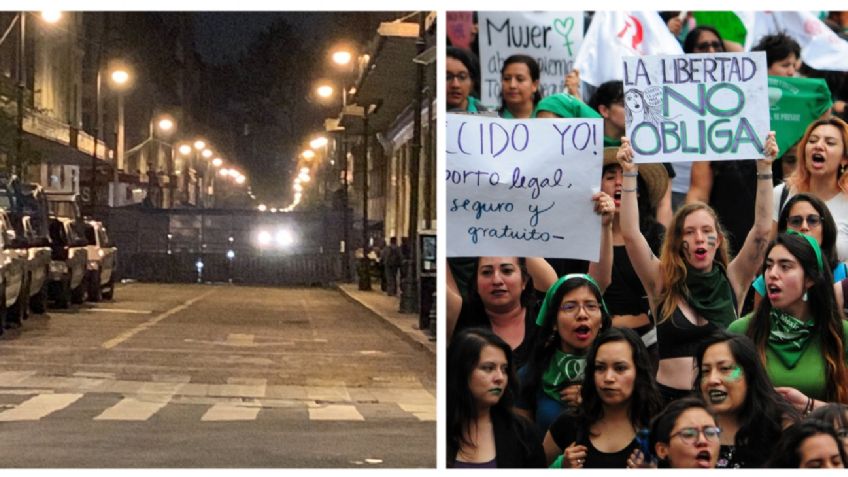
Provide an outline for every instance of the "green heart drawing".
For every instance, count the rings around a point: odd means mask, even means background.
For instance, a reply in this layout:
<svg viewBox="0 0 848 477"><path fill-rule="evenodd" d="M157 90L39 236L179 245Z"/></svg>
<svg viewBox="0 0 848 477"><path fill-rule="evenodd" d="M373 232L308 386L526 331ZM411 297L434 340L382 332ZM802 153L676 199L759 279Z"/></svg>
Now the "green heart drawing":
<svg viewBox="0 0 848 477"><path fill-rule="evenodd" d="M569 40L569 36L572 31L574 27L574 18L570 17L563 19L554 19L553 26L554 30L564 38L563 46L567 47L569 56L573 56L571 48L571 41Z"/></svg>

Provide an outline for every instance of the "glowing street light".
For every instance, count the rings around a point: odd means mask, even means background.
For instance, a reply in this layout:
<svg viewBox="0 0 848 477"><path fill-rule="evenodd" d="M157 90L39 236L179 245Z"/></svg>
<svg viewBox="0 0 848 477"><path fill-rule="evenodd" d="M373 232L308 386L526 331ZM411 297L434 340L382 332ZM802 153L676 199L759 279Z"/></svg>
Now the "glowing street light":
<svg viewBox="0 0 848 477"><path fill-rule="evenodd" d="M166 117L159 120L158 124L157 124L159 129L165 132L167 132L173 129L174 127L174 121L171 119Z"/></svg>
<svg viewBox="0 0 848 477"><path fill-rule="evenodd" d="M179 147L179 152L183 155L187 155L191 153L192 149L190 145L184 144L180 146Z"/></svg>
<svg viewBox="0 0 848 477"><path fill-rule="evenodd" d="M206 143L202 140L196 140L194 143L194 148L197 150L204 150L206 147Z"/></svg>
<svg viewBox="0 0 848 477"><path fill-rule="evenodd" d="M201 153L201 154L204 158L209 159L213 154L213 152L212 151L208 149L204 149Z"/></svg>
<svg viewBox="0 0 848 477"><path fill-rule="evenodd" d="M246 180L245 176L241 175L235 178L236 182L236 183L242 185L240 184L244 184Z"/></svg>
<svg viewBox="0 0 848 477"><path fill-rule="evenodd" d="M327 145L328 142L326 137L322 136L321 136L309 142L312 149L317 149Z"/></svg>
<svg viewBox="0 0 848 477"><path fill-rule="evenodd" d="M62 11L50 10L46 10L41 12L41 16L44 21L51 24L56 23L61 19L62 15Z"/></svg>
<svg viewBox="0 0 848 477"><path fill-rule="evenodd" d="M267 206L264 204L260 204L259 203L258 210L263 212L267 210Z"/></svg>
<svg viewBox="0 0 848 477"><path fill-rule="evenodd" d="M339 65L346 65L350 62L352 58L352 54L348 51L344 50L333 52L332 57L333 62Z"/></svg>
<svg viewBox="0 0 848 477"><path fill-rule="evenodd" d="M219 167L223 164L223 160L221 158L217 157L212 160L213 167Z"/></svg>
<svg viewBox="0 0 848 477"><path fill-rule="evenodd" d="M328 98L332 96L334 92L334 88L332 86L328 85L322 85L318 87L316 91L318 95L319 96L323 98Z"/></svg>
<svg viewBox="0 0 848 477"><path fill-rule="evenodd" d="M302 152L302 156L306 159L310 159L314 158L315 154L313 150L309 149Z"/></svg>
<svg viewBox="0 0 848 477"><path fill-rule="evenodd" d="M112 72L110 76L113 82L118 86L122 86L126 84L129 80L129 74L126 70L122 69L117 69Z"/></svg>

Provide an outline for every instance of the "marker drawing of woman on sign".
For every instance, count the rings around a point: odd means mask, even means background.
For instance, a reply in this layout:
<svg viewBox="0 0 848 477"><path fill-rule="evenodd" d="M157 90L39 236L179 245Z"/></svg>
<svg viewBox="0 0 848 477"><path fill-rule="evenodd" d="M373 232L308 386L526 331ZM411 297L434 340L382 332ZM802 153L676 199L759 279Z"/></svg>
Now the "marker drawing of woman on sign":
<svg viewBox="0 0 848 477"><path fill-rule="evenodd" d="M660 111L662 106L661 97L661 89L658 87L652 87L647 89L643 92L637 89L630 89L626 91L624 96L625 110L625 119L628 130L633 126L646 122L651 123L658 128L663 118Z"/></svg>

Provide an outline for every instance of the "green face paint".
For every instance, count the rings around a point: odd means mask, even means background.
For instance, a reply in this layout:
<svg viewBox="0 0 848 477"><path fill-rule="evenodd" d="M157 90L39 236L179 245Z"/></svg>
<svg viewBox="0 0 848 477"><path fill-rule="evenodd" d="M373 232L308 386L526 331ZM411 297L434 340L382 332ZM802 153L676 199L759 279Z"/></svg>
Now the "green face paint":
<svg viewBox="0 0 848 477"><path fill-rule="evenodd" d="M737 365L733 370L727 377L728 381L738 381L742 376L742 371L741 367Z"/></svg>

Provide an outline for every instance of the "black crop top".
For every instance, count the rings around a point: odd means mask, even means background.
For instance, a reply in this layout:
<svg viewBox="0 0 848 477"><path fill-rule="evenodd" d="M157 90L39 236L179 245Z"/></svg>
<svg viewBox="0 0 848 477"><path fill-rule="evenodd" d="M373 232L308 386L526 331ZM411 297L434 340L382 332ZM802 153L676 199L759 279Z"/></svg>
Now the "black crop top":
<svg viewBox="0 0 848 477"><path fill-rule="evenodd" d="M649 312L649 304L645 290L628 257L625 246L613 246L612 281L605 291L603 298L611 315L637 315Z"/></svg>
<svg viewBox="0 0 848 477"><path fill-rule="evenodd" d="M689 321L678 307L669 318L656 324L659 360L682 357L694 357L698 344L704 339L720 328L712 322L708 322L704 325L698 326ZM658 310L658 316L661 317L662 309Z"/></svg>

